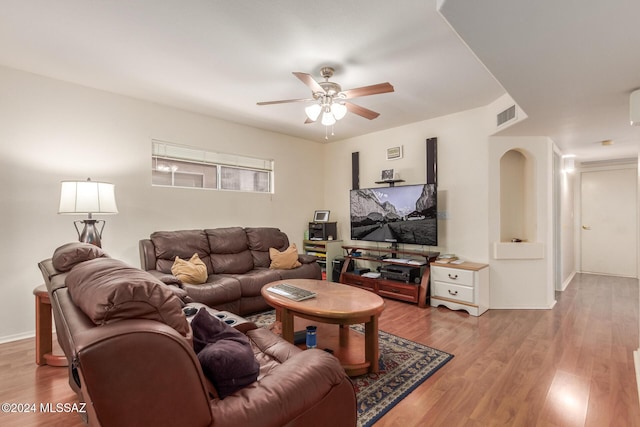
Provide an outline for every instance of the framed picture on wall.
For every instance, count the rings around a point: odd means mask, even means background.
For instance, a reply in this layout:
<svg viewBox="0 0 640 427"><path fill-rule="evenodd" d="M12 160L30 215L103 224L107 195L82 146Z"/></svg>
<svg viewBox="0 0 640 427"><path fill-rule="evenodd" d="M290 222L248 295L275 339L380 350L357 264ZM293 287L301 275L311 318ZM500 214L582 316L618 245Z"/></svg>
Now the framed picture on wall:
<svg viewBox="0 0 640 427"><path fill-rule="evenodd" d="M403 151L402 146L399 146L395 147L387 148L386 155L387 160L394 160L399 159L403 157Z"/></svg>
<svg viewBox="0 0 640 427"><path fill-rule="evenodd" d="M316 210L314 214L314 222L328 222L329 220L330 211L328 210Z"/></svg>

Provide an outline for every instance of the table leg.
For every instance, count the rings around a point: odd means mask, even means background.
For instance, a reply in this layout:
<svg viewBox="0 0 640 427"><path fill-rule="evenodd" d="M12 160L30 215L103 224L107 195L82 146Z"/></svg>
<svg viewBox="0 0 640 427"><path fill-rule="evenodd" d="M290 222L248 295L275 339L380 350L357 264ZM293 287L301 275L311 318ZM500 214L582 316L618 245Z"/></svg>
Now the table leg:
<svg viewBox="0 0 640 427"><path fill-rule="evenodd" d="M282 308L280 315L280 320L282 324L282 337L290 343L294 343L294 317L290 311L286 308Z"/></svg>
<svg viewBox="0 0 640 427"><path fill-rule="evenodd" d="M52 339L52 311L48 291L42 286L34 290L35 299L36 327L36 363L39 365L62 366L67 366L68 362L65 356L52 355L53 346Z"/></svg>
<svg viewBox="0 0 640 427"><path fill-rule="evenodd" d="M370 362L369 372L374 373L379 372L379 348L378 325L378 316L372 316L370 320L365 323L365 361Z"/></svg>
<svg viewBox="0 0 640 427"><path fill-rule="evenodd" d="M51 308L50 304L45 304L42 295L36 294L35 298L36 304L35 310L36 316L36 363L39 365L45 365L46 363L44 355L52 352L52 327Z"/></svg>

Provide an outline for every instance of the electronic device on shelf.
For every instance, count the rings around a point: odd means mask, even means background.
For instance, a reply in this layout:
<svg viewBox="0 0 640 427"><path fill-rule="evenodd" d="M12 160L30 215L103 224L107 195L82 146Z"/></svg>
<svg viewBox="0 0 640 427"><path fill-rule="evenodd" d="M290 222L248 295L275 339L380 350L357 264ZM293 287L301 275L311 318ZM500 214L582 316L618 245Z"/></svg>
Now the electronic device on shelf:
<svg viewBox="0 0 640 427"><path fill-rule="evenodd" d="M438 246L437 221L437 195L436 184L413 185L350 190L350 201L351 239L368 241L410 244L433 246Z"/></svg>
<svg viewBox="0 0 640 427"><path fill-rule="evenodd" d="M332 240L336 239L337 235L337 227L336 222L309 222L308 233L309 231L309 240Z"/></svg>
<svg viewBox="0 0 640 427"><path fill-rule="evenodd" d="M280 295L295 301L301 301L315 297L316 293L285 283L281 283L267 288L267 291Z"/></svg>
<svg viewBox="0 0 640 427"><path fill-rule="evenodd" d="M392 280L401 281L407 283L420 283L421 277L420 268L411 266L389 264L381 267L380 272L381 277L385 279Z"/></svg>

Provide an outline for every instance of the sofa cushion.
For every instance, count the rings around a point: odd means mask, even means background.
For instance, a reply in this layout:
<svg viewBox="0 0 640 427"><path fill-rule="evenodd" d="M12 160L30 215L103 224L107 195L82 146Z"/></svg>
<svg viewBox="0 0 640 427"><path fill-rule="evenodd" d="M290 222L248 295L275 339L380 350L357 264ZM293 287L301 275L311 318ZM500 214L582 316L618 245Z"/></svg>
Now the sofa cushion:
<svg viewBox="0 0 640 427"><path fill-rule="evenodd" d="M189 336L189 327L187 321L181 309L182 305L179 298L164 284L149 273L133 267L119 260L108 258L98 258L76 265L68 274L65 281L73 301L95 324L100 325L127 319L138 318L158 321L169 325L184 336Z"/></svg>
<svg viewBox="0 0 640 427"><path fill-rule="evenodd" d="M172 274L183 283L196 284L201 284L206 282L208 277L206 265L204 263L199 257L196 252L189 260L184 260L177 256L171 269Z"/></svg>
<svg viewBox="0 0 640 427"><path fill-rule="evenodd" d="M205 230L209 242L211 266L214 274L242 274L254 269L253 258L249 250L246 233L241 227L230 227L229 228L209 229Z"/></svg>
<svg viewBox="0 0 640 427"><path fill-rule="evenodd" d="M232 276L222 275L210 275L206 283L199 285L184 284L183 286L190 298L198 302L203 303L211 307L221 307L226 303L239 300L242 296L241 286L238 280Z"/></svg>
<svg viewBox="0 0 640 427"><path fill-rule="evenodd" d="M193 332L193 345L205 375L213 384L219 396L223 398L256 381L259 375L260 367L251 347L249 340L245 335L209 313L206 308L201 308L191 321L191 325Z"/></svg>
<svg viewBox="0 0 640 427"><path fill-rule="evenodd" d="M265 268L257 268L241 275L232 275L241 285L241 289L242 297L260 296L262 287L267 284L281 279L279 272L281 270L276 270Z"/></svg>
<svg viewBox="0 0 640 427"><path fill-rule="evenodd" d="M82 262L101 257L107 257L108 255L99 247L89 243L79 242L70 242L59 247L55 250L52 259L53 268L61 272L65 272L70 270L74 266Z"/></svg>
<svg viewBox="0 0 640 427"><path fill-rule="evenodd" d="M271 261L269 254L269 249L272 248L282 251L289 247L289 241L287 235L277 228L264 227L253 228L249 227L244 229L247 236L249 248L253 258L253 263L255 267L260 267L269 268Z"/></svg>
<svg viewBox="0 0 640 427"><path fill-rule="evenodd" d="M164 273L170 273L176 256L185 259L189 259L195 252L207 267L209 273L213 272L209 258L209 244L205 232L201 230L182 230L180 231L160 231L152 233L150 238L155 248L156 262L156 269Z"/></svg>
<svg viewBox="0 0 640 427"><path fill-rule="evenodd" d="M298 260L298 253L296 245L293 244L285 250L281 252L275 248L270 248L269 251L271 262L270 269L292 269L301 266L301 264Z"/></svg>

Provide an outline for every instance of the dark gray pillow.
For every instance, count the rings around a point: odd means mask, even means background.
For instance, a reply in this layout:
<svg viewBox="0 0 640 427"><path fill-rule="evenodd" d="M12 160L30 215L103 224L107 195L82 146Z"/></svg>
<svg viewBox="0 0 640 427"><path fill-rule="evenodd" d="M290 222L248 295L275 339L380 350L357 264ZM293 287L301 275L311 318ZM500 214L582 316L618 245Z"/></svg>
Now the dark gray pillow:
<svg viewBox="0 0 640 427"><path fill-rule="evenodd" d="M210 380L221 399L241 389L257 380L260 368L247 337L211 314L203 306L191 321L194 348L206 377Z"/></svg>

